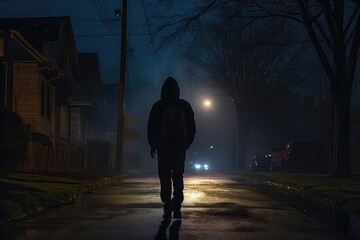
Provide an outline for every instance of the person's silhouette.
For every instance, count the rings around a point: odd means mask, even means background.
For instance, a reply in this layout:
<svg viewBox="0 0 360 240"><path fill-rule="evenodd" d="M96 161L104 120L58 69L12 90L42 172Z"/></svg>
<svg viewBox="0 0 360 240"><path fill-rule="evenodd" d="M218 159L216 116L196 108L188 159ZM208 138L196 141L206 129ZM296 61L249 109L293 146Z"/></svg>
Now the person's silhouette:
<svg viewBox="0 0 360 240"><path fill-rule="evenodd" d="M185 155L186 151L193 142L196 129L193 110L188 102L180 98L180 91L176 80L172 77L168 77L163 84L161 91L161 99L154 103L150 112L147 128L147 135L149 144L151 148L150 153L152 157L157 153L158 159L158 171L161 187L160 196L164 206L164 219L170 219L172 210L174 218L181 218L181 205L184 199L183 192L183 177L185 161ZM172 192L173 185L173 198L171 198Z"/></svg>

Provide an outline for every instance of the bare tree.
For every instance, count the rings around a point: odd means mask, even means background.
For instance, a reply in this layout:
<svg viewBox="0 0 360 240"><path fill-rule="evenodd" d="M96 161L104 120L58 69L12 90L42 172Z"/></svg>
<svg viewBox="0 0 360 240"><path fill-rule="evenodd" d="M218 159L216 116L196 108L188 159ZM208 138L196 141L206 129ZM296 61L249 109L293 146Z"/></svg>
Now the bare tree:
<svg viewBox="0 0 360 240"><path fill-rule="evenodd" d="M330 84L333 132L333 146L332 175L338 177L347 177L351 176L350 152L350 106L352 89L359 50L360 40L360 0L293 0L289 1L283 0L263 0L259 1L255 0L244 1L238 0L208 0L199 6L184 14L175 14L168 23L159 28L160 31L172 29L175 30L167 32L167 36L162 43L170 41L188 30L195 30L198 24L216 9L225 6L232 5L234 12L234 16L248 20L247 24L241 27L245 27L261 19L273 19L274 17L290 19L302 24L305 28L309 38L326 72ZM244 14L244 4L248 11ZM306 41L304 38L299 41ZM182 1L172 1L173 3Z"/></svg>
<svg viewBox="0 0 360 240"><path fill-rule="evenodd" d="M235 31L219 32L218 29L224 28L213 22L207 22L207 27L200 33L193 35L195 39L189 49L194 49L186 56L192 66L199 67L207 73L207 78L225 90L234 104L237 118L238 132L238 137L239 159L234 163L234 167L238 169L245 169L247 150L247 141L252 126L270 104L273 87L282 81L284 76L290 69L293 56L288 55L286 49L282 46L268 43L277 41L284 36L279 35L280 30L283 26L282 24L274 25L268 22L262 22L258 24L240 31ZM203 31L207 31L207 36L204 41ZM230 28L234 27L237 24L228 24Z"/></svg>
<svg viewBox="0 0 360 240"><path fill-rule="evenodd" d="M360 42L360 1L356 0L297 0L295 1L280 1L276 4L270 3L270 5L261 5L253 1L262 11L263 16L275 16L291 18L303 24L326 73L330 84L332 116L333 124L333 148L332 175L339 177L347 177L351 176L350 152L350 110L351 96Z"/></svg>

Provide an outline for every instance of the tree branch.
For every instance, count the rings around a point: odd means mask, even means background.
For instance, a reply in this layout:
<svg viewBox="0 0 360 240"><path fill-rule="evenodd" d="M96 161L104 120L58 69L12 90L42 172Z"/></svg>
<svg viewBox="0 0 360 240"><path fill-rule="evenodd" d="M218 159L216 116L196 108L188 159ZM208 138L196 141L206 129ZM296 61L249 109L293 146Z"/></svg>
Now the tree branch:
<svg viewBox="0 0 360 240"><path fill-rule="evenodd" d="M349 56L348 61L348 71L347 78L351 81L351 85L354 78L356 66L357 59L359 50L360 40L360 14L358 14L357 21L351 47Z"/></svg>
<svg viewBox="0 0 360 240"><path fill-rule="evenodd" d="M330 82L334 82L334 74L330 63L325 54L324 50L321 45L315 33L308 15L307 12L304 2L304 0L297 0L298 6L303 16L304 25L308 33L316 51L329 78Z"/></svg>
<svg viewBox="0 0 360 240"><path fill-rule="evenodd" d="M357 6L353 12L350 18L349 19L348 23L347 23L345 28L344 30L344 34L346 35L350 28L356 16L359 11L360 7L358 4Z"/></svg>

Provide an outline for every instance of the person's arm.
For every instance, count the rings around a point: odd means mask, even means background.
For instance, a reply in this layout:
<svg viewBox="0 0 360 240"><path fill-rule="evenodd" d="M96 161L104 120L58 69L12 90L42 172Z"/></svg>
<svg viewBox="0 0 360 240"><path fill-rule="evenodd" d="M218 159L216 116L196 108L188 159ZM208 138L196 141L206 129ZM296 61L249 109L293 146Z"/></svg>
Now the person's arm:
<svg viewBox="0 0 360 240"><path fill-rule="evenodd" d="M186 109L187 117L186 115L187 133L187 140L186 149L188 149L191 145L193 142L196 131L196 126L193 109L192 108L190 104L186 102Z"/></svg>
<svg viewBox="0 0 360 240"><path fill-rule="evenodd" d="M159 144L158 127L159 123L158 122L158 103L155 103L152 107L151 111L150 112L147 127L147 138L151 149L150 153L153 158L155 154Z"/></svg>

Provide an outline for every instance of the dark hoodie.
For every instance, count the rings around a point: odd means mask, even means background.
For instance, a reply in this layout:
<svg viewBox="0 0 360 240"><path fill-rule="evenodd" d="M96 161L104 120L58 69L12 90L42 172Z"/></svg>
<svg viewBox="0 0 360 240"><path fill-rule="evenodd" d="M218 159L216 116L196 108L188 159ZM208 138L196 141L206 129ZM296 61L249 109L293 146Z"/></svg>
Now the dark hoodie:
<svg viewBox="0 0 360 240"><path fill-rule="evenodd" d="M154 103L151 110L148 121L147 130L147 135L149 144L152 149L159 149L161 146L161 141L162 117L165 109L169 106L175 105L179 106L183 109L185 116L186 122L187 136L185 149L189 148L193 141L196 130L193 111L190 105L186 100L180 99L180 90L176 80L172 77L168 77L165 81L162 87L161 92L161 99Z"/></svg>

